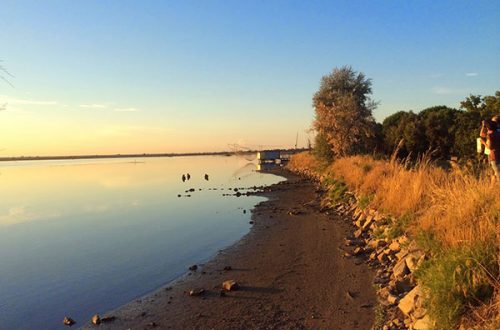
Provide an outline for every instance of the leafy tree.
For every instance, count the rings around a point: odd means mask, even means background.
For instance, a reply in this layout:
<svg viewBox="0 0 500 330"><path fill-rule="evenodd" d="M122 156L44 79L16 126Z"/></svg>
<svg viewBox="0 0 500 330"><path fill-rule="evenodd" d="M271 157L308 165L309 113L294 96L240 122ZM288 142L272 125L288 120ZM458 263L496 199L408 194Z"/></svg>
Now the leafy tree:
<svg viewBox="0 0 500 330"><path fill-rule="evenodd" d="M399 157L405 157L412 155L415 157L424 152L428 149L428 145L422 125L418 115L410 111L408 112L400 111L386 118L382 124L385 144L387 153L394 153L399 145L398 154Z"/></svg>
<svg viewBox="0 0 500 330"><path fill-rule="evenodd" d="M464 100L460 103L460 107L466 111L474 113L479 113L481 120L491 119L491 117L500 115L500 91L496 91L495 95L482 97L479 95L471 95Z"/></svg>
<svg viewBox="0 0 500 330"><path fill-rule="evenodd" d="M331 74L322 77L319 90L313 95L313 101L316 117L314 123L314 128L329 144L334 156L343 156L367 151L371 139L375 137L375 122L372 116L372 111L376 105L370 100L371 88L371 80L366 78L363 73L359 73L347 66L333 69Z"/></svg>
<svg viewBox="0 0 500 330"><path fill-rule="evenodd" d="M458 114L458 110L446 107L447 106L435 106L421 111L419 115L423 129L424 127L425 136L428 147L436 158L449 158L455 143L455 122Z"/></svg>
<svg viewBox="0 0 500 330"><path fill-rule="evenodd" d="M313 152L316 157L323 160L327 162L331 162L333 159L333 153L329 143L328 142L324 134L320 133L318 133L315 137L314 149Z"/></svg>

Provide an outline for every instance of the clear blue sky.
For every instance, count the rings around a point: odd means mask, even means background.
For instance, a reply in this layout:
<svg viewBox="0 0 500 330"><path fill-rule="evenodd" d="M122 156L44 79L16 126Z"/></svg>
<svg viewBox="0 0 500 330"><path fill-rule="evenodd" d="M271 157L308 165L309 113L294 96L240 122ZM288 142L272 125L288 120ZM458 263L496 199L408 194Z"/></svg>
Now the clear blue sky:
<svg viewBox="0 0 500 330"><path fill-rule="evenodd" d="M318 87L320 78L336 66L349 65L373 79L373 96L380 104L374 115L379 121L398 110L417 110L440 104L456 107L469 93L490 95L500 88L500 1L69 1L42 1L2 0L0 7L0 63L16 77L10 79L15 88L0 82L0 105L7 103L6 110L0 113L0 155L71 153L140 152L226 150L228 143L287 146L295 144L295 133L299 132L299 144L304 145L313 115L311 97Z"/></svg>

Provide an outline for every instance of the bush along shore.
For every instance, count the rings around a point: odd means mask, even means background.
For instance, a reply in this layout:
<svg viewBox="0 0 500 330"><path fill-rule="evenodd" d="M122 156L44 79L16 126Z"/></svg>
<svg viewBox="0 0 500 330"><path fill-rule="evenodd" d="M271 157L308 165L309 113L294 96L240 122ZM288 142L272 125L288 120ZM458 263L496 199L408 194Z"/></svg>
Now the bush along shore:
<svg viewBox="0 0 500 330"><path fill-rule="evenodd" d="M313 154L305 152L292 157L288 169L319 182L326 191L322 204L323 208L334 210L353 224L351 236L345 238L345 257L363 257L368 264L377 270L374 282L379 298L374 329L500 329L500 279L499 275L500 215L500 195L497 187L491 184L487 175L473 175L457 170L446 171L426 161L411 164L395 160L377 160L369 156L355 156L340 158L330 163L321 162Z"/></svg>

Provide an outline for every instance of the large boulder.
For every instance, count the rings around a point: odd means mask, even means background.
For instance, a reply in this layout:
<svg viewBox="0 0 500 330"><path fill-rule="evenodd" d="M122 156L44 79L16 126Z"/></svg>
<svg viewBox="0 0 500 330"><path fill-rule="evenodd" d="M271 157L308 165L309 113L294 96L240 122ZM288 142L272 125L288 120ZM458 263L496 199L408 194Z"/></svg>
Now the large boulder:
<svg viewBox="0 0 500 330"><path fill-rule="evenodd" d="M409 270L406 265L405 259L400 259L396 264L393 269L393 273L395 278L401 278L408 274L409 274Z"/></svg>
<svg viewBox="0 0 500 330"><path fill-rule="evenodd" d="M416 307L417 299L422 295L422 291L420 287L421 286L417 286L409 292L406 296L401 299L398 305L398 307L405 315L409 316L412 311L414 311L415 307Z"/></svg>
<svg viewBox="0 0 500 330"><path fill-rule="evenodd" d="M431 320L429 316L427 315L426 314L423 318L416 320L416 321L413 325L413 329L418 330L429 330L433 328L433 325Z"/></svg>

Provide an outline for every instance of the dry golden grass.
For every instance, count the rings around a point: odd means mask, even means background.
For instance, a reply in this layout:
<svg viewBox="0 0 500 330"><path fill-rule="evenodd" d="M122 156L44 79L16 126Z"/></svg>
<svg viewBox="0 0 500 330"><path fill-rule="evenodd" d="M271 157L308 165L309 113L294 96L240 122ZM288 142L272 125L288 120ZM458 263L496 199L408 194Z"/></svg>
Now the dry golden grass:
<svg viewBox="0 0 500 330"><path fill-rule="evenodd" d="M306 175L314 177L319 178L324 167L324 164L321 164L311 153L307 152L301 152L303 153L296 154L292 157L286 167L294 172L299 173Z"/></svg>
<svg viewBox="0 0 500 330"><path fill-rule="evenodd" d="M432 231L441 242L450 247L491 239L493 235L500 237L500 198L499 187L491 184L487 175L477 177L458 171L445 171L424 160L413 166L394 160L376 160L368 156L354 156L339 159L324 170L325 175L341 179L353 190L362 195L371 197L370 207L376 208L396 217L408 217L417 229ZM303 153L293 157L290 163L292 168L304 171L311 170L317 173L321 170L321 165L311 154Z"/></svg>

